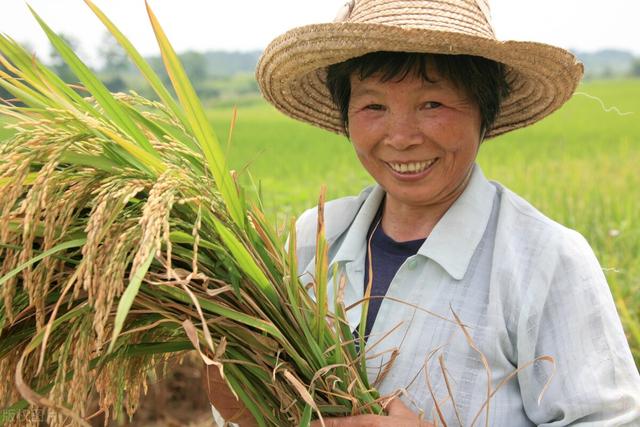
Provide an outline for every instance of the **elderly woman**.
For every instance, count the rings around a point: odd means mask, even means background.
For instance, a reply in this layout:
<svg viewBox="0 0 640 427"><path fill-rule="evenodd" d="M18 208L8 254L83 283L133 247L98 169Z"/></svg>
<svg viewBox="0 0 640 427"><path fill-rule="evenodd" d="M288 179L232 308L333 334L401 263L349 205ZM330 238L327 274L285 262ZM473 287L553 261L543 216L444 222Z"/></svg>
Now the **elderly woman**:
<svg viewBox="0 0 640 427"><path fill-rule="evenodd" d="M532 124L559 108L572 94L582 75L582 67L569 52L539 43L497 41L491 28L488 2L482 0L361 0L345 5L336 22L296 28L273 41L263 54L257 74L264 96L280 110L297 119L346 135L365 169L378 184L359 195L328 202L325 207L326 233L330 248L330 264L345 281L344 305L357 304L348 314L352 329L359 325L361 305L355 303L370 295L365 334L377 357L369 361L372 380L383 370L377 386L381 393L400 396L387 407L387 416L358 416L324 421L330 426L432 426L419 418L464 425L486 421L493 426L605 426L640 425L640 380L601 267L583 236L549 219L504 186L487 180L475 162L480 145L487 139ZM303 212L298 221L298 255L302 280L310 280L314 267L317 210ZM225 414L234 413L233 400L218 387L210 399ZM452 321L454 313L466 327ZM241 425L252 425L245 416Z"/></svg>

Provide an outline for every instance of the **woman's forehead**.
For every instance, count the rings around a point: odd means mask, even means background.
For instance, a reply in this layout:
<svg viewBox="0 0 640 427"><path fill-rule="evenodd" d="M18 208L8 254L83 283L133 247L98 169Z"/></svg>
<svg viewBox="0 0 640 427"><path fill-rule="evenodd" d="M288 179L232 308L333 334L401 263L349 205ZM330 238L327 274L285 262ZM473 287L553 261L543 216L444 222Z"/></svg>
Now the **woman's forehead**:
<svg viewBox="0 0 640 427"><path fill-rule="evenodd" d="M443 91L456 89L452 82L434 73L430 73L429 80L416 73L409 73L404 77L386 80L380 72L369 77L362 79L357 74L352 74L350 79L351 83L351 92L352 96L374 95L383 93L390 90L394 90L400 87L407 87L419 91Z"/></svg>

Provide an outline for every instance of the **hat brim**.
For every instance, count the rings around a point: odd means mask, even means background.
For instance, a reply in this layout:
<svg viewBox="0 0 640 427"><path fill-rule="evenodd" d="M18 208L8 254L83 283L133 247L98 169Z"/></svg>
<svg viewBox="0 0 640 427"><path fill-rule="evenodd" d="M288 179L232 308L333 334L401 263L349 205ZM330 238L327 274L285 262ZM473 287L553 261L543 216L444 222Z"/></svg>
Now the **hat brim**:
<svg viewBox="0 0 640 427"><path fill-rule="evenodd" d="M499 115L486 137L493 137L535 123L558 109L571 97L583 75L583 66L574 55L564 49L536 42L502 41L455 32L400 27L381 24L347 23L308 24L291 30L272 41L261 57L256 72L256 76L264 97L282 112L292 117L340 134L344 134L340 113L333 103L325 83L327 66L372 52L381 51L420 52L446 54L462 54L479 56L502 63L506 66L507 80L511 87L511 94L503 100Z"/></svg>

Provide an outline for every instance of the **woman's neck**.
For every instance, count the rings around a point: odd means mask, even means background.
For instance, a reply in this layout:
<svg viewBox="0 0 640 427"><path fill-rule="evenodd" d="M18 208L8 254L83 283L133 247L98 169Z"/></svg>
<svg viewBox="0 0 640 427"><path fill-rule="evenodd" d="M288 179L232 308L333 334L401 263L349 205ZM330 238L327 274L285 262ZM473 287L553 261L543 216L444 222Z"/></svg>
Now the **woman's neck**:
<svg viewBox="0 0 640 427"><path fill-rule="evenodd" d="M430 210L426 213L425 209L414 208L404 205L396 205L387 198L385 201L384 214L380 225L387 236L398 242L408 241L427 238L447 209Z"/></svg>
<svg viewBox="0 0 640 427"><path fill-rule="evenodd" d="M404 203L392 197L387 194L383 202L384 204L382 218L380 225L387 236L398 242L402 242L407 241L427 238L435 226L438 222L452 205L461 195L468 184L470 176L470 173L457 189L444 199L437 204L419 205L412 205Z"/></svg>

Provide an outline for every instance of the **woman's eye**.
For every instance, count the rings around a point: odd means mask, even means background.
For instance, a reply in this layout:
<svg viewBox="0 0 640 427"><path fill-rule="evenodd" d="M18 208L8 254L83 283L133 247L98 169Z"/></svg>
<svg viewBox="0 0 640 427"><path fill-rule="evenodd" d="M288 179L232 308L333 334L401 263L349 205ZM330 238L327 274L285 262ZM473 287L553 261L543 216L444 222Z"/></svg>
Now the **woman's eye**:
<svg viewBox="0 0 640 427"><path fill-rule="evenodd" d="M423 106L427 109L433 109L441 107L442 105L441 103L433 101L430 101L423 104Z"/></svg>
<svg viewBox="0 0 640 427"><path fill-rule="evenodd" d="M382 111L384 110L384 106L380 104L370 104L364 107L367 110Z"/></svg>

